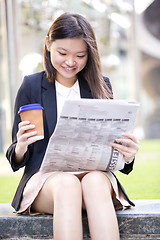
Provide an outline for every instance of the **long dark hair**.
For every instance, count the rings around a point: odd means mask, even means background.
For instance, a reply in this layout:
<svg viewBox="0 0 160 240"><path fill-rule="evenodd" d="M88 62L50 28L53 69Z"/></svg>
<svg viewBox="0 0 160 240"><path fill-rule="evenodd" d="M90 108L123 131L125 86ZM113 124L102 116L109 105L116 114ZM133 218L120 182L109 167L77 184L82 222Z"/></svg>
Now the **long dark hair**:
<svg viewBox="0 0 160 240"><path fill-rule="evenodd" d="M87 45L88 54L88 58L86 66L77 74L82 76L87 82L91 90L92 94L94 98L112 98L112 94L110 90L104 81L101 71L100 59L97 46L95 35L93 30L89 22L82 16L78 14L64 13L54 21L49 30L47 34L48 39L46 41L52 42L58 39L73 38L83 38ZM47 77L50 82L54 82L56 77L56 71L52 65L50 57L50 53L47 49L46 43L45 45L43 54L44 58L44 64L47 75Z"/></svg>

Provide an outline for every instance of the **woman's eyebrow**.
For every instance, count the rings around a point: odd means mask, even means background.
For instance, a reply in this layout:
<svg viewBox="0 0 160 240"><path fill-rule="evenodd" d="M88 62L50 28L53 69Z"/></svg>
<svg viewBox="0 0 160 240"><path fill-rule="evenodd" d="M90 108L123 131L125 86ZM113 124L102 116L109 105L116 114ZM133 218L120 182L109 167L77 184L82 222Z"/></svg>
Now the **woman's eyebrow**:
<svg viewBox="0 0 160 240"><path fill-rule="evenodd" d="M86 53L87 51L88 50L84 50L77 52L78 53Z"/></svg>
<svg viewBox="0 0 160 240"><path fill-rule="evenodd" d="M58 47L57 50L60 50L67 51L69 50L62 48L64 47ZM88 50L84 50L76 52L77 53L86 53L87 51Z"/></svg>
<svg viewBox="0 0 160 240"><path fill-rule="evenodd" d="M62 50L67 51L67 50L61 47L57 47L57 50Z"/></svg>

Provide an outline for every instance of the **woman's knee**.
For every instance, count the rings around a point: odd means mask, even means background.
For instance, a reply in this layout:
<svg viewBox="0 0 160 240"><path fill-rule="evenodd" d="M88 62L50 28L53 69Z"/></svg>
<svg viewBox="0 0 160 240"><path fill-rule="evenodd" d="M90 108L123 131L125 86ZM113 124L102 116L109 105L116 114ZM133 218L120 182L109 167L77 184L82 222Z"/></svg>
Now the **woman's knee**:
<svg viewBox="0 0 160 240"><path fill-rule="evenodd" d="M57 193L61 192L63 194L73 192L81 192L81 186L80 182L78 178L72 174L61 172L63 173L57 173L54 177L54 175L48 179L48 183L53 190L54 196Z"/></svg>
<svg viewBox="0 0 160 240"><path fill-rule="evenodd" d="M105 174L99 171L94 171L89 173L84 176L81 182L83 194L88 194L86 195L93 194L98 194L98 192L102 190L103 191L108 192L109 196L112 192L112 187L110 181Z"/></svg>
<svg viewBox="0 0 160 240"><path fill-rule="evenodd" d="M38 212L53 213L53 207L55 203L55 201L58 202L63 202L68 200L75 199L77 202L79 198L80 203L82 199L81 186L79 179L75 176L70 174L58 172L52 175L48 178L43 186L43 187L36 198L32 206L33 209Z"/></svg>

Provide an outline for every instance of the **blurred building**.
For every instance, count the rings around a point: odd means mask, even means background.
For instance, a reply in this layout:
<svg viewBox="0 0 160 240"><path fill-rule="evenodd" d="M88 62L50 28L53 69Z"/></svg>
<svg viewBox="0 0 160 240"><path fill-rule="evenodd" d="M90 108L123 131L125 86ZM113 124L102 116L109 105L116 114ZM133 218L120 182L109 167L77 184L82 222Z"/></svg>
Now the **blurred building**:
<svg viewBox="0 0 160 240"><path fill-rule="evenodd" d="M146 113L145 118L145 125L144 123L145 133L147 138L160 138L160 0L155 0L150 5L144 12L141 18L138 19L139 23L139 30L138 34L139 38L139 45L141 61L141 69L140 73L141 78L142 86L146 95L143 104L150 107ZM150 102L152 102L152 108L150 103Z"/></svg>
<svg viewBox="0 0 160 240"><path fill-rule="evenodd" d="M148 0L144 1L134 0L46 0L0 0L0 99L0 152L4 151L10 142L14 103L17 90L23 79L24 75L43 70L42 59L42 54L45 37L49 27L55 18L65 11L77 12L84 15L91 23L95 31L97 38L101 59L103 74L110 77L113 86L115 98L135 100L141 102L141 107L138 116L136 125L138 137L155 138L160 138L160 86L159 82L160 62L160 0Z"/></svg>

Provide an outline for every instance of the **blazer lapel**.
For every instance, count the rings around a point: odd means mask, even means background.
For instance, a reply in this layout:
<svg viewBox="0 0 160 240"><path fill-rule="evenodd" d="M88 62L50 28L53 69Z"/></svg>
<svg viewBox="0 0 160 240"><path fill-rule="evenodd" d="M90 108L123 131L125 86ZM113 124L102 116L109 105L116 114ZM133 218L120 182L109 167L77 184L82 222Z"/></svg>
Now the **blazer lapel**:
<svg viewBox="0 0 160 240"><path fill-rule="evenodd" d="M49 134L49 138L50 137L54 130L56 125L57 119L57 105L56 96L55 83L51 83L47 80L46 75L45 73L42 80L42 102L44 109L45 114L48 127Z"/></svg>
<svg viewBox="0 0 160 240"><path fill-rule="evenodd" d="M87 98L92 99L93 97L90 89L87 82L84 78L79 77L78 79L80 88L80 92L81 98Z"/></svg>

